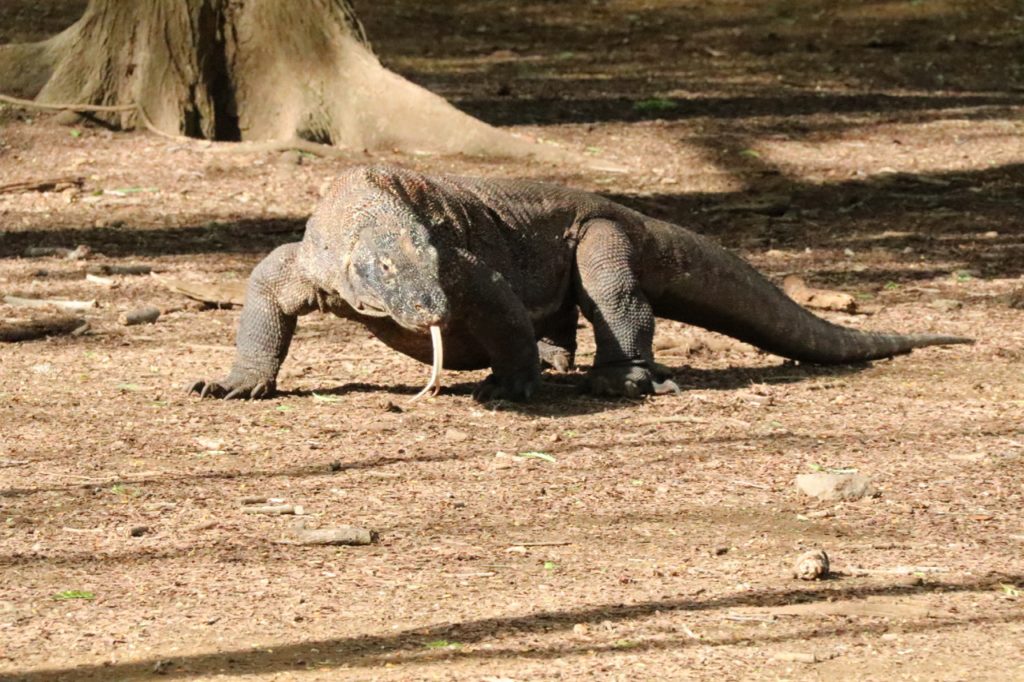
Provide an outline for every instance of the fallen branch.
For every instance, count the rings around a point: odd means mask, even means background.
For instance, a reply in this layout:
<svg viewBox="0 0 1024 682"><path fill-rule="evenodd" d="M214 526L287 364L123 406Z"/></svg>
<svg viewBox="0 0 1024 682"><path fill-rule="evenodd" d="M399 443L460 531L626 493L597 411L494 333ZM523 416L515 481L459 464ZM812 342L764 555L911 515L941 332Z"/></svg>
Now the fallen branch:
<svg viewBox="0 0 1024 682"><path fill-rule="evenodd" d="M238 282L207 284L191 282L163 277L153 274L154 279L163 286L173 292L201 302L216 306L231 305L243 305L245 296L246 281Z"/></svg>
<svg viewBox="0 0 1024 682"><path fill-rule="evenodd" d="M96 304L96 300L85 301L58 299L32 299L13 296L4 296L3 301L5 304L16 307L27 307L36 308L55 307L59 309L75 312L81 312L94 308Z"/></svg>
<svg viewBox="0 0 1024 682"><path fill-rule="evenodd" d="M340 526L335 528L313 529L297 529L291 533L291 537L278 541L278 544L307 545L371 545L379 539L376 532L368 529L351 526Z"/></svg>
<svg viewBox="0 0 1024 682"><path fill-rule="evenodd" d="M151 265L135 264L120 265L114 264L97 264L87 267L87 273L97 275L144 275L151 274L153 270Z"/></svg>
<svg viewBox="0 0 1024 682"><path fill-rule="evenodd" d="M22 342L52 336L69 334L87 324L83 318L60 316L22 322L0 322L0 342Z"/></svg>
<svg viewBox="0 0 1024 682"><path fill-rule="evenodd" d="M858 307L855 298L847 293L809 287L800 276L790 275L783 280L783 291L796 302L804 306L811 308L851 313L855 313Z"/></svg>

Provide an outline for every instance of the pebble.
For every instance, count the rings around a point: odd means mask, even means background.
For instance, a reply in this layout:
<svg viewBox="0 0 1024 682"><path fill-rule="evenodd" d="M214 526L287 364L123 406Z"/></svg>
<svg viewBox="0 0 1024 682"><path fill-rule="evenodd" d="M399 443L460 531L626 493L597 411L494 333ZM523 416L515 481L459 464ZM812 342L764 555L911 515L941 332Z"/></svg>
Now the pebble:
<svg viewBox="0 0 1024 682"><path fill-rule="evenodd" d="M869 478L860 474L840 474L820 472L798 475L795 480L796 488L807 495L823 500L830 501L836 500L853 501L868 497L873 497L879 494Z"/></svg>
<svg viewBox="0 0 1024 682"><path fill-rule="evenodd" d="M830 565L828 556L824 550L811 550L799 556L794 564L793 571L793 577L803 580L822 580L828 578L830 574Z"/></svg>

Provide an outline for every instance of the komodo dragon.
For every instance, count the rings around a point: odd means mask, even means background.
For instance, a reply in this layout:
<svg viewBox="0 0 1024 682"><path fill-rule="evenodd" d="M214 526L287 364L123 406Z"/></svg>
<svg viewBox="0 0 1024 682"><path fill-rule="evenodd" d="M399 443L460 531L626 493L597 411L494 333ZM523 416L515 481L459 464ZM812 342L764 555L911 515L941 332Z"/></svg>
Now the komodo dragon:
<svg viewBox="0 0 1024 682"><path fill-rule="evenodd" d="M437 391L440 367L463 370L490 367L493 373L474 390L475 399L527 400L539 388L541 362L564 372L574 363L578 309L593 324L597 351L585 385L596 394L635 396L678 389L665 369L655 363L651 347L656 315L729 335L786 358L821 364L854 363L906 353L917 347L972 342L967 338L930 334L908 335L863 332L835 325L805 311L739 257L692 231L643 215L596 194L528 181L426 175L396 167L357 167L344 173L309 219L302 241L279 246L252 271L237 338L237 356L228 376L220 381L198 381L189 388L204 397L261 398L272 395L299 316L319 309L360 321L387 346L435 367L427 388Z"/></svg>

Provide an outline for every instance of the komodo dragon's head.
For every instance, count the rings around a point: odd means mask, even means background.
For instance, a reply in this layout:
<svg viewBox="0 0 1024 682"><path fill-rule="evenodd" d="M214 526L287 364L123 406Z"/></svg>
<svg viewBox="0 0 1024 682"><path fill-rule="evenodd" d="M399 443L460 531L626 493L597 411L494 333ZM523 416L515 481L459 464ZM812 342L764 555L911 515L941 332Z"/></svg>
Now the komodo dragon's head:
<svg viewBox="0 0 1024 682"><path fill-rule="evenodd" d="M432 325L444 326L450 318L449 300L441 287L438 252L429 239L429 232L408 210L393 206L385 211L378 204L372 212L361 213L354 219L355 223L343 226L326 224L324 220L310 220L302 243L312 261L312 266L317 279L327 284L360 313L372 316L389 316L402 326L414 331L427 331Z"/></svg>

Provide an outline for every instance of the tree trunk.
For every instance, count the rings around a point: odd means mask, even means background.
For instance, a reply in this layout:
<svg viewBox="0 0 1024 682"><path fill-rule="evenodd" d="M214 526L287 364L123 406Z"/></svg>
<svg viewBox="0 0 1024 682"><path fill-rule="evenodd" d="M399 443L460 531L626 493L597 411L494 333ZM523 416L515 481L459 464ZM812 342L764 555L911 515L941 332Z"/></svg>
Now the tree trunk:
<svg viewBox="0 0 1024 682"><path fill-rule="evenodd" d="M221 140L286 140L298 137L348 148L393 148L492 155L528 155L545 152L541 146L494 128L455 109L443 99L385 69L372 53L349 0L91 0L82 18L64 32L40 44L0 46L0 93L29 97L48 104L132 105L132 111L97 115L126 129L147 122L163 133Z"/></svg>

